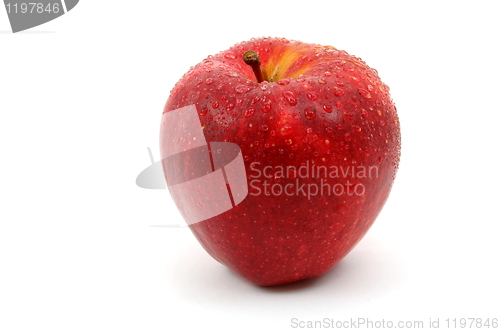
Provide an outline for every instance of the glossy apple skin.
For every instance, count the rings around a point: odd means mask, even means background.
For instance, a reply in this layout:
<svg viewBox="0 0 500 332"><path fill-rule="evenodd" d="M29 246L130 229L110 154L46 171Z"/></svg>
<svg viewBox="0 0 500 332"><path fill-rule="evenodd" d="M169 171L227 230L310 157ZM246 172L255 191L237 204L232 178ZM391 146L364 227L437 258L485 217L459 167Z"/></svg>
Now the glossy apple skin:
<svg viewBox="0 0 500 332"><path fill-rule="evenodd" d="M397 172L400 156L400 129L398 117L387 86L381 81L376 71L368 66L360 59L332 47L309 44L278 38L260 38L238 44L228 50L207 58L187 72L173 89L163 111L167 112L192 104L196 105L207 142L230 142L238 144L243 154L249 185L249 194L244 201L231 210L210 219L190 225L190 229L208 253L218 261L253 283L264 286L283 284L322 275L343 258L361 239L372 225L387 199ZM297 170L302 165L312 169L312 165L334 166L345 170L355 165L355 171L376 167L377 173L370 177L351 177L340 174L340 178L322 177L299 177L300 184L315 184L321 187L321 178L331 184L340 183L347 189L347 182L363 185L363 194L342 195L326 194L306 197L301 190L293 195L265 193L262 184L266 181L271 184L278 183L284 188L289 183L297 188L297 179L290 175L267 178L262 171L265 166L271 166L266 175L274 174L282 166ZM251 68L242 61L242 53L251 49L258 53L269 77L277 82L257 82ZM160 148L164 157L167 143L160 137ZM196 165L185 159L186 170ZM162 123L163 131L176 123ZM177 206L184 204L182 199L176 199Z"/></svg>

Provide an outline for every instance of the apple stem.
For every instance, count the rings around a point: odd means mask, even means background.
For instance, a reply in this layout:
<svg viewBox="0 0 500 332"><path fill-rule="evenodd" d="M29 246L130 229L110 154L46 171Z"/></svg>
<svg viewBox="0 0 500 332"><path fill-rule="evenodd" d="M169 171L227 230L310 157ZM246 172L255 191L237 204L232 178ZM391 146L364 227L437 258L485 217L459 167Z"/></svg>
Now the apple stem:
<svg viewBox="0 0 500 332"><path fill-rule="evenodd" d="M258 82L268 81L267 75L265 71L260 65L261 61L260 62L260 58L258 55L255 51L249 50L250 51L246 51L243 55L243 59L246 64L251 66Z"/></svg>

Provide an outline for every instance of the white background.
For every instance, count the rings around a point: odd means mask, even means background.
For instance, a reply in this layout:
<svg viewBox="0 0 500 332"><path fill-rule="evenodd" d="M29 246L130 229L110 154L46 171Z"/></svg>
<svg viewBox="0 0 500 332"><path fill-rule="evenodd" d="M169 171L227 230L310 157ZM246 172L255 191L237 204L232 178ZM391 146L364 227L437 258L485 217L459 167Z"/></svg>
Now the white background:
<svg viewBox="0 0 500 332"><path fill-rule="evenodd" d="M293 328L290 320L357 319L404 321L439 319L443 329L447 318L500 318L499 258L499 138L500 54L498 9L495 1L397 1L247 1L123 1L81 1L71 12L55 20L22 33L12 34L4 8L0 6L0 142L2 157L0 165L0 331L165 331L204 330L214 327L219 331L285 331ZM148 190L137 187L134 179L150 163L147 146L157 159L160 113L174 83L194 64L241 41L260 36L273 36L336 46L364 59L390 87L399 112L402 129L402 159L398 176L387 204L367 236L341 263L323 277L280 287L262 288L249 284L212 259L197 242L187 227L151 227L184 224L166 190Z"/></svg>

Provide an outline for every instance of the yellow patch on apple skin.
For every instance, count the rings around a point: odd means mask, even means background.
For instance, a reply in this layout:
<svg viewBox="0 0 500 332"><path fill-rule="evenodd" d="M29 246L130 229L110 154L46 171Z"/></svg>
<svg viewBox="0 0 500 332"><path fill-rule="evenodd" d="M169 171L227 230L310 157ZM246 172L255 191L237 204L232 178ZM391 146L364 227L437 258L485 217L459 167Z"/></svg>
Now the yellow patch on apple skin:
<svg viewBox="0 0 500 332"><path fill-rule="evenodd" d="M285 74L293 63L301 56L305 54L307 51L305 48L301 47L297 49L293 48L278 48L274 49L269 58L269 62L264 67L266 71L271 82L276 82L282 78L286 77Z"/></svg>
<svg viewBox="0 0 500 332"><path fill-rule="evenodd" d="M308 62L297 68L292 67L300 57L311 53L310 47L308 45L302 44L289 45L285 45L282 47L275 48L269 57L269 60L264 68L271 82L275 82L283 78L296 78L310 69L313 64L317 60Z"/></svg>
<svg viewBox="0 0 500 332"><path fill-rule="evenodd" d="M309 44L297 43L299 44L288 44L273 49L266 64L262 67L266 73L270 82L275 82L285 78L296 78L310 70L317 64L326 61L325 57L318 57L320 53L338 50L332 46L318 48L313 52L312 52ZM301 56L309 56L318 58L304 62L301 66L297 66L297 62ZM337 61L349 61L360 67L365 68L365 65L359 62L350 59L340 58ZM331 61L336 59L328 58Z"/></svg>

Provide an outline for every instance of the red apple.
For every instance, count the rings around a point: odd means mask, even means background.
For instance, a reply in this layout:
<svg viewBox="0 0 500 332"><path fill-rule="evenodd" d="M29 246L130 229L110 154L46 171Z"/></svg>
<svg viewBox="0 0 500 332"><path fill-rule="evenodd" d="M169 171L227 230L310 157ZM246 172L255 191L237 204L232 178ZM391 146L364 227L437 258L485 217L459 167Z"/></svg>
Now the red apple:
<svg viewBox="0 0 500 332"><path fill-rule="evenodd" d="M223 52L209 57L188 71L174 87L164 108L161 129L160 146L166 180L174 200L199 242L212 257L255 284L265 286L283 284L322 275L343 258L361 239L372 225L387 199L397 172L400 155L400 129L396 109L389 94L389 88L380 79L377 72L360 59L336 48L278 38L259 38L238 44Z"/></svg>

